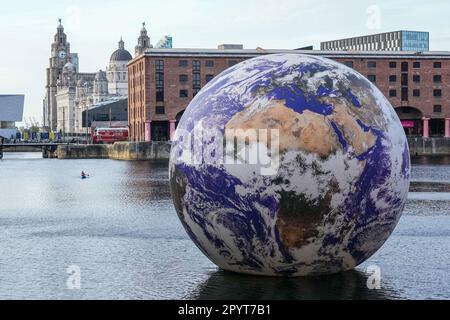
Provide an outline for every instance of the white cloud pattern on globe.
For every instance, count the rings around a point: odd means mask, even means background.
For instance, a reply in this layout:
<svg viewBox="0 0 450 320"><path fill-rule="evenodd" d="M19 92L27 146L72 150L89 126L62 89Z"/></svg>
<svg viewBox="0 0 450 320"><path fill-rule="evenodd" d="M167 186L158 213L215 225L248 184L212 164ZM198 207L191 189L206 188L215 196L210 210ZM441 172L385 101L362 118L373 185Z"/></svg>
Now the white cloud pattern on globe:
<svg viewBox="0 0 450 320"><path fill-rule="evenodd" d="M224 71L204 87L190 103L178 125L172 146L169 172L172 194L177 214L190 237L205 255L223 269L243 273L261 275L299 276L335 273L353 268L367 259L377 251L392 233L399 220L406 201L410 175L410 155L405 134L397 115L388 101L374 85L354 70L336 62L321 57L296 54L276 54L257 57L238 64ZM186 133L194 135L195 127L200 122L206 132L224 133L227 129L276 129L279 133L279 161L277 169L272 175L263 175L250 163L231 165L215 161L193 162L188 160L196 147L212 154L223 149L223 141L219 139L186 139ZM259 142L249 138L246 147L256 147Z"/></svg>

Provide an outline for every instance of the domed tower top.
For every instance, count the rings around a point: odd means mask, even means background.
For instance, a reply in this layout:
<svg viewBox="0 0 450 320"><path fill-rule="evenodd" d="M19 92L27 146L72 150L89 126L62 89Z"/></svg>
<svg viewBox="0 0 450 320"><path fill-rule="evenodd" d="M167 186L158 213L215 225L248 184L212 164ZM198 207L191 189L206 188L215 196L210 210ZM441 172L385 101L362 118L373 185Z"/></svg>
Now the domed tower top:
<svg viewBox="0 0 450 320"><path fill-rule="evenodd" d="M132 56L124 47L124 43L121 36L119 43L119 47L116 51L115 50L111 56L110 60L111 62L118 61L128 61L132 60Z"/></svg>
<svg viewBox="0 0 450 320"><path fill-rule="evenodd" d="M138 43L136 47L135 48L135 55L137 56L143 53L146 49L151 48L153 47L150 42L150 38L147 34L147 30L145 27L146 23L144 21L142 24L142 28L140 32L140 35L138 39Z"/></svg>

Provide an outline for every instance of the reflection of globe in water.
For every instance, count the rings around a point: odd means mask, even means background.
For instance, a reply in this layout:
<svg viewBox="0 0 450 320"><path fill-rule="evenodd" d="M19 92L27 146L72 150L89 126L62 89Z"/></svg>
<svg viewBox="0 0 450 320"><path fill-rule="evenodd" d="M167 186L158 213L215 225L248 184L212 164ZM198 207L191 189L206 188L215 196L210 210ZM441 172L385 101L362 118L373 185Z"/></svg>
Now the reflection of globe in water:
<svg viewBox="0 0 450 320"><path fill-rule="evenodd" d="M278 54L258 57L238 64L220 74L201 90L187 108L179 124L171 151L170 178L172 193L177 212L188 234L205 255L223 269L250 274L295 276L333 273L353 268L375 253L390 235L398 222L405 203L409 184L409 152L405 135L395 111L378 89L357 72L340 64L324 58L297 54ZM232 164L222 161L193 161L201 150L204 157L228 151L216 134L228 129L279 129L279 162L273 175L262 174L260 169L266 164L256 165L241 156L240 145L249 150L257 147L271 149L271 142L259 141L252 135L237 136L237 141L244 139L248 145L238 144L234 153L244 164ZM198 123L202 124L206 138L195 134Z"/></svg>

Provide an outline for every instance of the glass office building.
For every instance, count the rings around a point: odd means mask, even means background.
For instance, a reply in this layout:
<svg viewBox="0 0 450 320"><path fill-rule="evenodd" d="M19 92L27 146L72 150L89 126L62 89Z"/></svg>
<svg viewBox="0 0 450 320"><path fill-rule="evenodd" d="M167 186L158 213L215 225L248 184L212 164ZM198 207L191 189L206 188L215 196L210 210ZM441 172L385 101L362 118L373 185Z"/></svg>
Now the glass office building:
<svg viewBox="0 0 450 320"><path fill-rule="evenodd" d="M401 31L401 50L404 51L429 51L429 33L427 32L405 31Z"/></svg>
<svg viewBox="0 0 450 320"><path fill-rule="evenodd" d="M156 48L160 48L171 49L173 46L173 39L171 36L165 35L167 36L162 37L158 42L155 47Z"/></svg>
<svg viewBox="0 0 450 320"><path fill-rule="evenodd" d="M329 51L340 50L371 51L429 51L429 32L409 31L395 31L393 32L376 34L357 37L323 42L321 44L321 50Z"/></svg>
<svg viewBox="0 0 450 320"><path fill-rule="evenodd" d="M86 128L86 113L88 117L88 127L91 127L94 122L106 123L105 127L109 127L108 123L120 122L127 123L128 121L128 98L122 98L114 100L109 100L102 102L96 104L90 107L88 111L82 111L82 119L83 127Z"/></svg>

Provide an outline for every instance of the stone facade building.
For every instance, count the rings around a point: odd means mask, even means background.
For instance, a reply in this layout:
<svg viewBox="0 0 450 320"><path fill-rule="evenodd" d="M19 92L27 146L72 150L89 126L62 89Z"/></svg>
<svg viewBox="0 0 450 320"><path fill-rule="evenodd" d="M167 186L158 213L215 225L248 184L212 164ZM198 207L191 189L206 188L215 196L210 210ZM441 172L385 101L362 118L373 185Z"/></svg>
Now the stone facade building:
<svg viewBox="0 0 450 320"><path fill-rule="evenodd" d="M78 136L86 133L85 124L82 119L82 112L94 107L96 104L110 100L121 99L128 96L128 71L127 64L133 57L125 48L124 42L121 38L118 44L118 49L112 53L106 69L91 73L85 73L79 72L78 61L78 55L70 52L70 46L60 20L51 48L51 55L47 72L46 95L44 101L44 126L52 131L61 133L65 136ZM150 39L147 35L144 23L139 36L135 52L139 54L147 49L151 48Z"/></svg>
<svg viewBox="0 0 450 320"><path fill-rule="evenodd" d="M52 130L56 130L57 126L57 106L56 102L57 86L62 80L62 72L65 65L69 63L73 55L70 51L70 46L60 19L57 31L54 36L54 40L51 46L51 56L49 60L49 66L46 70L46 95L44 101L44 126L45 126ZM71 64L75 68L75 72L77 72L77 65Z"/></svg>
<svg viewBox="0 0 450 320"><path fill-rule="evenodd" d="M139 141L160 140L170 140L185 109L193 97L205 84L222 71L238 62L263 54L280 53L298 53L318 55L333 59L357 70L375 84L390 101L400 118L407 134L426 137L435 136L444 136L450 138L450 52L425 52L421 53L402 51L377 51L359 52L335 51L266 50L259 48L255 50L219 49L149 49L135 58L128 64L129 76L129 115L130 139Z"/></svg>
<svg viewBox="0 0 450 320"><path fill-rule="evenodd" d="M108 92L115 95L128 95L128 73L127 64L132 58L131 54L124 48L124 43L121 37L119 44L119 49L114 52L111 56L109 65L107 68L107 78Z"/></svg>

